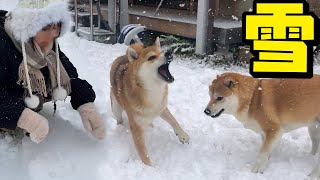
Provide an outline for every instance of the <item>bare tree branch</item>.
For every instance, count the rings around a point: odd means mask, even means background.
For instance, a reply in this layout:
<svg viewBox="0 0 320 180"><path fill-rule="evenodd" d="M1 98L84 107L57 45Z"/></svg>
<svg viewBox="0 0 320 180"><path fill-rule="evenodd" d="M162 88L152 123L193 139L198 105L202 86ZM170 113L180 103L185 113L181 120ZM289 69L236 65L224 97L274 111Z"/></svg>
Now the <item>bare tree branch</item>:
<svg viewBox="0 0 320 180"><path fill-rule="evenodd" d="M153 16L155 16L163 2L163 0L161 0Z"/></svg>

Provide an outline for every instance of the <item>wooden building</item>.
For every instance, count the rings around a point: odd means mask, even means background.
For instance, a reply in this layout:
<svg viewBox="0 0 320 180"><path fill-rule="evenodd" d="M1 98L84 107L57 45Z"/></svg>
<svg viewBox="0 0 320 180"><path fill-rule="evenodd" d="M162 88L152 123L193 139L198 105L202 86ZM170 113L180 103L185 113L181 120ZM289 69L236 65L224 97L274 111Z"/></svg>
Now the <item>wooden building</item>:
<svg viewBox="0 0 320 180"><path fill-rule="evenodd" d="M140 24L146 26L148 29L156 31L180 36L195 39L196 41L196 53L212 53L213 45L217 51L228 51L230 45L242 42L242 13L246 11L252 10L253 0L163 0L162 4L156 14L155 12L161 0L117 0L100 0L102 10L102 14L105 19L108 19L112 29L115 29L116 22L120 19L120 28L128 24ZM307 0L310 4L310 10L314 11L319 17L320 13L320 0ZM83 4L85 8L89 4L89 0L78 0L78 4ZM115 9L116 6L120 6L120 11L116 13Z"/></svg>

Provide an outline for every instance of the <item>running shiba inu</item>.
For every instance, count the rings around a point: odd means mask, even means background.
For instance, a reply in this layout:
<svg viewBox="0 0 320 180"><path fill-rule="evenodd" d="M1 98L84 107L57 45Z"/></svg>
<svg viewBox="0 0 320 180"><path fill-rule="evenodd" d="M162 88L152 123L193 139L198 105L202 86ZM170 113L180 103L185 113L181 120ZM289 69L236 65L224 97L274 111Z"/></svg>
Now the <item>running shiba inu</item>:
<svg viewBox="0 0 320 180"><path fill-rule="evenodd" d="M128 47L126 55L117 58L113 63L111 68L110 77L111 89L110 94L112 110L114 115L119 125L123 123L122 113L123 109L127 114L130 128L135 145L139 155L145 165L151 165L145 144L144 135L144 129L151 125L153 119L159 116L171 125L179 139L183 143L189 143L189 137L181 127L169 110L167 106L168 92L168 84L173 82L174 80L169 70L169 65L173 58L172 52L161 53L160 39L158 37L152 46L145 47L142 44L136 43Z"/></svg>
<svg viewBox="0 0 320 180"><path fill-rule="evenodd" d="M204 112L209 116L215 118L219 116L223 113L227 113L233 115L248 128L262 134L263 142L255 164L252 169L252 172L262 172L266 166L269 157L272 151L279 141L284 133L307 125L312 142L312 148L311 153L314 154L317 152L320 140L320 127L318 127L320 119L320 110L319 106L320 100L320 75L314 75L312 79L259 79L234 73L225 73L215 78L209 88L210 100ZM312 171L312 177L319 177L320 173L319 166Z"/></svg>

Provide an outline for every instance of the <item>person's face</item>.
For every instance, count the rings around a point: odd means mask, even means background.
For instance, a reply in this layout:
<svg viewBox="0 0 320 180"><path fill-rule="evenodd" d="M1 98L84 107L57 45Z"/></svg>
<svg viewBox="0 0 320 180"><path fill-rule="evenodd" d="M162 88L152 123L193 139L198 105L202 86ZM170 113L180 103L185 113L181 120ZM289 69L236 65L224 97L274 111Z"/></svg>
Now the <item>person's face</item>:
<svg viewBox="0 0 320 180"><path fill-rule="evenodd" d="M34 38L34 40L41 48L45 48L46 47L51 43L55 40L54 39L58 37L60 33L61 27L61 23L57 23L59 24L51 24L45 27L40 31L38 32Z"/></svg>

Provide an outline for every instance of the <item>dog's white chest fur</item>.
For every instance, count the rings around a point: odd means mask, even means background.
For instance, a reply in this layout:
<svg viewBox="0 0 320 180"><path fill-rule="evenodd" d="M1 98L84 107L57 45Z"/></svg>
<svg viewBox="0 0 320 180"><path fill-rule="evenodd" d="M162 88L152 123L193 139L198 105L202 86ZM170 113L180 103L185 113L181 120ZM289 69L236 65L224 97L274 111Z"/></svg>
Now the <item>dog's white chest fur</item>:
<svg viewBox="0 0 320 180"><path fill-rule="evenodd" d="M164 88L159 89L155 90L149 90L145 93L147 94L150 105L146 110L147 111L146 114L154 114L156 116L160 115L162 112L165 106L166 98L164 94L165 92Z"/></svg>
<svg viewBox="0 0 320 180"><path fill-rule="evenodd" d="M252 119L248 117L245 115L238 115L237 117L243 125L246 128L252 130L257 133L262 133L262 130L259 124L258 124L257 120Z"/></svg>
<svg viewBox="0 0 320 180"><path fill-rule="evenodd" d="M166 106L167 98L165 92L166 94L166 85L164 82L158 81L149 80L145 80L143 84L144 85L145 95L147 97L148 103L148 107L145 108L141 110L144 115L143 117L136 118L140 126L145 127L149 126L156 117L160 116L162 112Z"/></svg>
<svg viewBox="0 0 320 180"><path fill-rule="evenodd" d="M257 133L262 133L262 130L260 126L257 122L256 120L252 120L248 119L247 121L243 122L244 127L248 129L250 129L256 132Z"/></svg>
<svg viewBox="0 0 320 180"><path fill-rule="evenodd" d="M144 86L145 92L151 106L151 109L154 111L160 111L160 109L164 106L163 102L166 95L166 84L161 80L151 80L149 79L144 81Z"/></svg>

